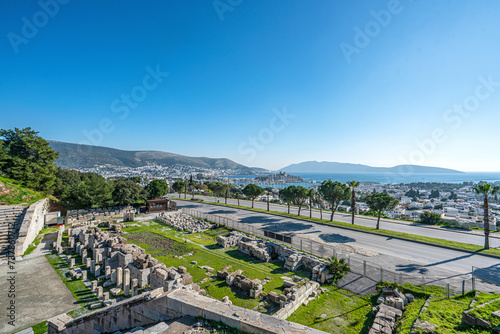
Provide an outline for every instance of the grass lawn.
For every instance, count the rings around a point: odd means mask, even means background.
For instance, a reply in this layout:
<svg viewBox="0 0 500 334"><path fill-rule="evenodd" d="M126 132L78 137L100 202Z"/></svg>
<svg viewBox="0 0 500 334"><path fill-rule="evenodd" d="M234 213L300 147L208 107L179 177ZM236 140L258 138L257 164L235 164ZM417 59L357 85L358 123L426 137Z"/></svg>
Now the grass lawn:
<svg viewBox="0 0 500 334"><path fill-rule="evenodd" d="M346 290L340 289L330 286L322 286L328 290L312 301L307 304L307 306L302 306L290 316L287 320L301 324L330 333L348 334L367 333L369 328L373 323L373 317L371 311L375 301L373 296L361 296Z"/></svg>
<svg viewBox="0 0 500 334"><path fill-rule="evenodd" d="M500 310L500 300L494 300L500 298L500 295L491 295L497 298L493 298L487 302L491 301L491 303L483 307L478 307L482 303L476 303L472 310L469 314L477 318L480 318L488 321L495 327L500 326L500 320L497 316L492 316L491 313Z"/></svg>
<svg viewBox="0 0 500 334"><path fill-rule="evenodd" d="M4 177L0 177L0 192L2 193L0 196L0 205L32 204L46 197L44 194L24 187L16 181Z"/></svg>
<svg viewBox="0 0 500 334"><path fill-rule="evenodd" d="M334 221L332 222L326 219L312 218L304 216L298 216L295 214L291 214L275 211L268 211L264 209L245 207L229 204L225 204L206 201L201 201L205 203L248 210L292 218L321 223L352 230L362 231L385 236L394 237L401 239L412 241L416 241L425 243L435 245L477 253L491 255L500 257L500 249L496 249L494 248L486 250L481 246L435 238L382 229L376 230L375 228Z"/></svg>
<svg viewBox="0 0 500 334"><path fill-rule="evenodd" d="M54 227L52 228L46 228L42 229L38 235L33 242L36 245L34 246L29 246L23 255L24 256L30 254L40 243L45 235L50 233L55 232L60 228L58 227Z"/></svg>
<svg viewBox="0 0 500 334"><path fill-rule="evenodd" d="M83 282L82 280L78 279L73 280L67 276L66 278L66 273L70 271L70 269L66 262L62 259L56 254L50 254L45 256L49 262L56 271L59 276L71 292L77 301L80 306L81 307L71 312L67 313L74 318L76 318L94 310L90 310L90 306L91 304L99 302L97 298Z"/></svg>
<svg viewBox="0 0 500 334"><path fill-rule="evenodd" d="M309 277L310 273L305 271L299 272L291 272L281 267L282 263L276 261L265 263L238 252L236 247L228 249L223 249L215 243L216 236L228 233L228 229L222 228L201 233L188 234L174 230L162 223L156 222L145 222L140 226L126 227L124 237L128 238L128 242L133 243L143 248L153 256L168 266L185 266L193 277L194 282L201 283L201 287L207 291L211 296L220 300L225 296L229 297L233 304L247 308L255 308L261 300L252 299L226 285L225 281L212 278L218 270L222 270L230 265L229 272L239 269L243 270L243 274L251 279L258 279L263 280L267 277L271 277L271 281L263 286L264 294L273 291L280 293L283 283L282 276L292 277L294 276ZM198 266L209 266L215 270L210 273ZM201 243L194 243L200 240L205 240ZM190 263L195 260L197 264ZM201 281L208 278L202 284Z"/></svg>

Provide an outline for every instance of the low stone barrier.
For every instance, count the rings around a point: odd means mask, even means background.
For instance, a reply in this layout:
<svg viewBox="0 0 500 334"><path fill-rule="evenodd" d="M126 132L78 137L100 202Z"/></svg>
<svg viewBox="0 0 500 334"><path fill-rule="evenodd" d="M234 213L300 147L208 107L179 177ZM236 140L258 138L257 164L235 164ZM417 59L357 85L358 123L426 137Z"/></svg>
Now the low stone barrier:
<svg viewBox="0 0 500 334"><path fill-rule="evenodd" d="M294 334L320 334L324 332L254 311L231 305L200 295L191 290L185 289L177 289L165 292L161 289L156 289L82 316L74 319L65 314L52 318L48 320L48 334L107 333L112 333L118 331L125 331L138 326L147 326L158 322L172 320L183 316L200 317L207 320L219 321L242 332L261 334L285 333Z"/></svg>
<svg viewBox="0 0 500 334"><path fill-rule="evenodd" d="M45 220L45 215L47 211L48 205L48 199L42 199L31 205L27 210L23 218L19 231L18 237L16 242L15 251L15 257L22 256L44 226Z"/></svg>

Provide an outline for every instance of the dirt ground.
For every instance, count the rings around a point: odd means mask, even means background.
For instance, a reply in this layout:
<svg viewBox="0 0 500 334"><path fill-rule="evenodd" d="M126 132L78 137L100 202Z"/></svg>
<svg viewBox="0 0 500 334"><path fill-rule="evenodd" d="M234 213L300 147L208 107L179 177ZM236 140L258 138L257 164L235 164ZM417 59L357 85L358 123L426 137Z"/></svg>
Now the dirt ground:
<svg viewBox="0 0 500 334"><path fill-rule="evenodd" d="M154 256L181 256L194 251L187 244L183 244L163 236L154 233L148 232L140 232L138 233L132 233L127 235L128 243L135 243L146 244L150 246L150 250Z"/></svg>

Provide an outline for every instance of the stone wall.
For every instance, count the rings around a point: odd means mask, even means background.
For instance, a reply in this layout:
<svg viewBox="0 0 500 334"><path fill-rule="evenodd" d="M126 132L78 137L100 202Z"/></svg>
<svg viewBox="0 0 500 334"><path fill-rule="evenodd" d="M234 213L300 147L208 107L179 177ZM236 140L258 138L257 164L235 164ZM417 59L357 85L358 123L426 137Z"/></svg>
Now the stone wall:
<svg viewBox="0 0 500 334"><path fill-rule="evenodd" d="M68 211L66 216L69 223L81 221L96 220L104 220L119 216L124 216L125 213L135 213L136 211L133 207L129 206L124 206L122 207L93 208L88 209L70 210Z"/></svg>
<svg viewBox="0 0 500 334"><path fill-rule="evenodd" d="M183 316L200 317L207 320L219 321L240 331L259 334L283 333L296 334L319 334L324 332L254 311L231 305L200 295L189 289L177 289L165 292L160 288L120 302L102 309L74 319L65 314L53 318L48 320L48 334L109 333L128 330L138 326L146 326L162 321L168 321Z"/></svg>
<svg viewBox="0 0 500 334"><path fill-rule="evenodd" d="M279 310L273 315L278 318L285 319L292 315L303 303L307 299L319 288L319 283L315 282L307 282L297 290L294 294L296 296L295 299L286 304Z"/></svg>
<svg viewBox="0 0 500 334"><path fill-rule="evenodd" d="M48 199L42 199L31 205L27 210L25 214L20 228L15 250L15 256L22 256L29 246L35 239L38 234L44 226L45 220L45 214L47 213L48 205Z"/></svg>
<svg viewBox="0 0 500 334"><path fill-rule="evenodd" d="M282 245L248 236L242 236L238 242L238 250L247 255L257 258L263 262L267 262L274 258L276 258L284 262L284 268L292 271L296 271L302 266L312 272L311 280L323 283L328 279L329 272L326 261L320 258ZM221 240L220 244L225 244L229 239Z"/></svg>

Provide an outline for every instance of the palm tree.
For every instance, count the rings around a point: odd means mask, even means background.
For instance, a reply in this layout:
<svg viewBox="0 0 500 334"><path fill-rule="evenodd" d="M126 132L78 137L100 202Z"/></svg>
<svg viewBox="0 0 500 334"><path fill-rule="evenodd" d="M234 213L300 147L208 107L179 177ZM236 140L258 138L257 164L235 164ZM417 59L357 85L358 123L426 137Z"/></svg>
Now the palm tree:
<svg viewBox="0 0 500 334"><path fill-rule="evenodd" d="M351 192L352 190L351 197L351 202L352 220L352 225L354 225L355 217L356 203L356 199L355 188L359 186L360 184L360 182L354 180L352 181L347 182L347 185L351 187Z"/></svg>
<svg viewBox="0 0 500 334"><path fill-rule="evenodd" d="M498 194L500 191L500 187L496 186L492 186L491 184L487 183L482 183L477 185L472 188L476 194L484 196L484 226L485 244L484 249L489 249L489 236L490 232L489 219L489 211L488 196L491 195L493 196Z"/></svg>

